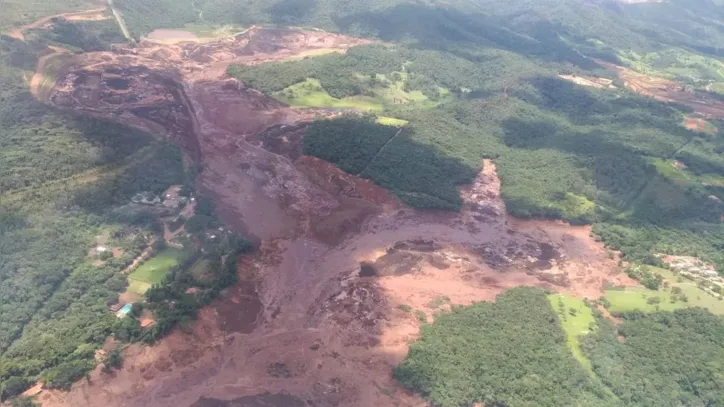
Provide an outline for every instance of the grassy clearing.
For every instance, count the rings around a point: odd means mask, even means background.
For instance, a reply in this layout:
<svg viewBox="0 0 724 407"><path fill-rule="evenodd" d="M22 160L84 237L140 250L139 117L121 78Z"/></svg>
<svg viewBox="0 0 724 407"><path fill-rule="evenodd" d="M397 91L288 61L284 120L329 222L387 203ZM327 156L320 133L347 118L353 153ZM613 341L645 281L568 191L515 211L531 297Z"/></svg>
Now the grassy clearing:
<svg viewBox="0 0 724 407"><path fill-rule="evenodd" d="M379 124L389 126L402 127L409 123L407 120L404 120L391 117L382 116L378 116L375 121Z"/></svg>
<svg viewBox="0 0 724 407"><path fill-rule="evenodd" d="M152 284L138 280L133 279L129 277L129 284L127 290L128 292L142 296L145 294L152 285Z"/></svg>
<svg viewBox="0 0 724 407"><path fill-rule="evenodd" d="M676 80L702 88L709 84L717 85L717 89L721 87L724 80L724 65L718 60L701 55L678 48L670 48L662 51L643 54L638 54L632 51L621 55L621 59L636 70L640 72ZM712 77L717 79L712 81Z"/></svg>
<svg viewBox="0 0 724 407"><path fill-rule="evenodd" d="M650 160L651 164L655 166L658 172L663 176L675 183L681 186L686 187L699 184L706 184L718 187L724 187L724 175L714 174L706 174L698 175L685 168L678 168L673 165L673 161L656 158Z"/></svg>
<svg viewBox="0 0 724 407"><path fill-rule="evenodd" d="M636 310L645 312L668 311L690 307L702 307L717 315L724 315L724 301L720 301L698 287L695 282L679 276L665 269L649 266L650 270L663 276L665 280L669 282L670 287L656 291L651 290L641 287L630 287L623 290L615 289L606 291L604 297L610 304L607 308L613 313L619 313ZM687 298L688 302L680 301L672 302L671 288L678 287Z"/></svg>
<svg viewBox="0 0 724 407"><path fill-rule="evenodd" d="M303 82L288 87L282 91L274 93L273 97L283 102L295 107L323 107L347 109L354 109L366 111L380 111L384 109L383 101L375 97L363 96L357 96L341 99L334 98L323 88L318 80L310 78Z"/></svg>
<svg viewBox="0 0 724 407"><path fill-rule="evenodd" d="M583 353L580 346L580 337L589 333L591 328L595 321L592 311L580 298L559 294L552 294L547 297L552 307L556 312L562 327L566 333L568 346L576 360L589 371L593 373L591 362Z"/></svg>
<svg viewBox="0 0 724 407"><path fill-rule="evenodd" d="M158 284L162 282L165 275L170 268L179 264L181 258L185 253L185 251L172 248L167 248L159 253L155 256L144 263L129 275L129 280L137 280L152 284Z"/></svg>

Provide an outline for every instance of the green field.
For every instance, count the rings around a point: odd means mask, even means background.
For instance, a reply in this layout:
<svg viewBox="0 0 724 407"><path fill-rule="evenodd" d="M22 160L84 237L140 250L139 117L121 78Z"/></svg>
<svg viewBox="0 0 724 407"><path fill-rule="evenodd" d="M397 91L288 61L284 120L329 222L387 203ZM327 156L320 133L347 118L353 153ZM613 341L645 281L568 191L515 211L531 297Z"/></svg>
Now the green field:
<svg viewBox="0 0 724 407"><path fill-rule="evenodd" d="M670 48L659 51L641 54L631 51L621 53L620 58L627 64L637 71L676 80L700 88L704 88L711 83L710 91L720 91L724 81L724 65L719 60L679 48Z"/></svg>
<svg viewBox="0 0 724 407"><path fill-rule="evenodd" d="M141 265L128 276L129 280L129 291L143 293L152 285L161 283L167 272L170 268L178 265L186 252L182 250L171 248L167 248Z"/></svg>
<svg viewBox="0 0 724 407"><path fill-rule="evenodd" d="M684 295L688 298L687 302L681 301L671 302L671 288L662 288L659 292L640 287L630 287L622 290L618 289L607 290L604 295L605 299L610 303L609 309L613 314L637 310L645 312L668 311L690 307L702 307L717 315L724 315L724 301L719 300L697 287L696 283L683 277L679 277L668 270L649 266L650 270L663 276L669 283L671 287L679 287ZM657 304L649 303L649 298L658 297L661 301Z"/></svg>
<svg viewBox="0 0 724 407"><path fill-rule="evenodd" d="M583 353L580 346L580 337L589 333L592 325L595 321L592 311L580 298L567 296L562 294L552 294L548 296L552 308L557 312L561 325L567 336L567 344L573 355L586 369L592 372L591 362ZM571 310L575 309L575 315Z"/></svg>
<svg viewBox="0 0 724 407"><path fill-rule="evenodd" d="M381 111L384 107L382 101L374 97L362 96L355 96L341 99L333 98L321 85L319 80L310 78L305 81L292 85L281 91L273 94L276 99L295 107L324 107L350 109L355 109L367 111Z"/></svg>
<svg viewBox="0 0 724 407"><path fill-rule="evenodd" d="M407 120L404 120L391 117L382 116L378 116L376 120L377 123L383 125L389 126L402 127L409 123Z"/></svg>
<svg viewBox="0 0 724 407"><path fill-rule="evenodd" d="M128 292L142 296L143 296L153 284L146 282L130 278L129 279L129 284L127 290Z"/></svg>

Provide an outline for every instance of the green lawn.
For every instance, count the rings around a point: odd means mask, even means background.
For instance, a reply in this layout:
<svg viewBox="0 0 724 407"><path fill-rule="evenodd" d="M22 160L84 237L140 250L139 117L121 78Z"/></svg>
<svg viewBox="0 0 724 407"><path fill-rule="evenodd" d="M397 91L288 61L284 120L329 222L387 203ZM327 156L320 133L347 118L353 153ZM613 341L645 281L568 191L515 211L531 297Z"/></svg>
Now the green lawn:
<svg viewBox="0 0 724 407"><path fill-rule="evenodd" d="M588 371L593 372L590 360L583 354L580 345L580 336L588 333L591 325L596 323L591 309L585 305L582 299L560 294L550 294L548 298L552 307L559 317L562 327L566 333L567 337L567 344L573 355ZM575 315L571 314L571 309L575 309Z"/></svg>
<svg viewBox="0 0 724 407"><path fill-rule="evenodd" d="M671 297L670 288L654 291L641 287L630 287L623 290L607 290L604 295L610 304L608 308L612 313L619 313L628 311L639 310L646 312L653 312L657 310L665 311L669 311L689 307L702 307L717 315L724 315L724 303L706 292L698 288L695 282L682 277L680 283L678 276L668 270L649 266L652 271L661 275L670 283L671 287L679 287L688 298L688 302L678 301L671 303ZM649 298L658 297L661 301L657 304L649 303Z"/></svg>
<svg viewBox="0 0 724 407"><path fill-rule="evenodd" d="M140 266L129 275L129 280L136 280L151 284L158 284L162 282L165 275L170 268L179 264L180 260L186 251L172 248L167 248Z"/></svg>
<svg viewBox="0 0 724 407"><path fill-rule="evenodd" d="M321 107L342 108L355 109L367 111L379 111L384 108L383 101L377 98L365 96L358 96L341 99L332 98L322 87L318 80L310 78L303 82L288 87L282 91L276 92L273 96L277 99L292 106L299 107Z"/></svg>
<svg viewBox="0 0 724 407"><path fill-rule="evenodd" d="M127 291L135 294L143 296L146 292L151 287L151 283L141 281L139 280L133 279L129 277L129 283Z"/></svg>
<svg viewBox="0 0 724 407"><path fill-rule="evenodd" d="M281 91L273 93L272 96L281 101L295 107L322 107L355 109L365 111L381 111L387 106L392 106L398 104L408 104L413 103L421 107L430 108L437 106L441 101L449 99L453 97L448 89L440 88L440 100L436 102L429 99L419 91L405 91L406 73L399 73L401 79L397 81L388 78L384 75L377 75L378 84L368 89L365 96L361 95L340 99L332 97L321 85L319 80L310 77L305 81L290 86ZM393 125L400 126L407 123L399 119L385 118L394 121ZM370 81L369 77L359 75L361 81Z"/></svg>
<svg viewBox="0 0 724 407"><path fill-rule="evenodd" d="M399 127L405 126L408 122L408 121L391 117L382 116L378 116L376 120L376 122L383 125Z"/></svg>

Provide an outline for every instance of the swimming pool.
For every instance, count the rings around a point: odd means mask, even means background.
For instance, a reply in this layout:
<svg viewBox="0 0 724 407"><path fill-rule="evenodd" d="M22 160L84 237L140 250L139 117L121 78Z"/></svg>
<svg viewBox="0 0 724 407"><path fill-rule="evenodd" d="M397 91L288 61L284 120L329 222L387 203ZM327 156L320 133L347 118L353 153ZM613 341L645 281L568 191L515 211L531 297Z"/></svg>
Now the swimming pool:
<svg viewBox="0 0 724 407"><path fill-rule="evenodd" d="M130 303L125 305L115 314L119 317L123 317L127 315L131 310L132 308L132 304Z"/></svg>

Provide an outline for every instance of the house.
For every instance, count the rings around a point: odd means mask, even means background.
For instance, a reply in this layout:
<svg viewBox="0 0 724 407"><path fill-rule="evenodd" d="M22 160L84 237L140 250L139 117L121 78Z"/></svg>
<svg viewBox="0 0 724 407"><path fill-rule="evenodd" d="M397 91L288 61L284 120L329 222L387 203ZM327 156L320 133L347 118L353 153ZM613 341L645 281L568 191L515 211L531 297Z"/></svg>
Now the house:
<svg viewBox="0 0 724 407"><path fill-rule="evenodd" d="M109 305L109 310L114 313L118 312L125 304L121 303L117 303L110 306Z"/></svg>
<svg viewBox="0 0 724 407"><path fill-rule="evenodd" d="M716 277L720 274L715 270L709 269L707 270L703 270L701 274L707 277Z"/></svg>

